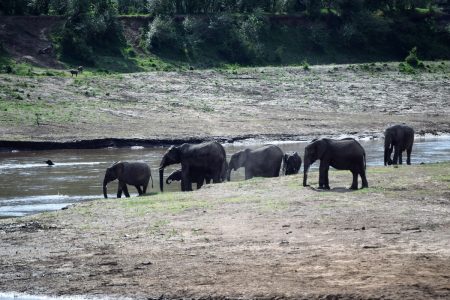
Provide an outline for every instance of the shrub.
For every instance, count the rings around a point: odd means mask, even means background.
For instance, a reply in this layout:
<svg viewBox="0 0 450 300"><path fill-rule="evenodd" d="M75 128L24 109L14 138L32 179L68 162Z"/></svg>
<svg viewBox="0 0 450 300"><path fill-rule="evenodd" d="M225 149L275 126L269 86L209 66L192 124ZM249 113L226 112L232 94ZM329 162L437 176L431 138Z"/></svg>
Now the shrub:
<svg viewBox="0 0 450 300"><path fill-rule="evenodd" d="M419 59L418 60L417 51L417 47L413 47L410 51L408 55L405 59L405 61L406 63L414 68L418 68L419 67L421 63Z"/></svg>
<svg viewBox="0 0 450 300"><path fill-rule="evenodd" d="M310 70L310 66L308 62L306 61L308 60L304 60L302 63L302 66L305 71L309 71Z"/></svg>
<svg viewBox="0 0 450 300"><path fill-rule="evenodd" d="M175 24L171 17L157 16L149 26L149 30L146 36L146 42L148 50L160 50L164 48L174 48L179 49L180 40L176 30Z"/></svg>
<svg viewBox="0 0 450 300"><path fill-rule="evenodd" d="M111 0L102 0L98 1L86 0L74 0L70 3L70 7L66 16L66 21L63 28L61 38L61 48L63 57L82 61L91 64L95 64L94 51L99 51L120 54L120 47L122 47L125 41L120 23L117 19L117 11L114 4Z"/></svg>
<svg viewBox="0 0 450 300"><path fill-rule="evenodd" d="M401 73L414 74L416 73L416 69L407 63L403 63L403 62L399 64L399 70Z"/></svg>

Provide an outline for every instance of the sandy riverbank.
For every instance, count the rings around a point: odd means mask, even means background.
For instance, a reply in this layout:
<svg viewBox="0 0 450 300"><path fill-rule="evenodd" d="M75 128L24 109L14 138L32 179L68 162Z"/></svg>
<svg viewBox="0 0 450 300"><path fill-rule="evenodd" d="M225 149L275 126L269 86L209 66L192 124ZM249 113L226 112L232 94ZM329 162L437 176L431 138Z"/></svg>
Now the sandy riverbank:
<svg viewBox="0 0 450 300"><path fill-rule="evenodd" d="M0 269L0 290L53 295L100 295L126 296L139 299L168 298L222 299L229 298L288 299L426 299L449 297L450 251L449 236L450 224L449 163L396 167L371 167L367 170L370 188L352 192L347 190L351 180L350 172L330 172L331 192L300 187L302 175L212 185L192 193L167 193L138 198L99 200L78 204L66 210L11 220L0 220ZM318 173L311 172L311 184L316 187Z"/></svg>

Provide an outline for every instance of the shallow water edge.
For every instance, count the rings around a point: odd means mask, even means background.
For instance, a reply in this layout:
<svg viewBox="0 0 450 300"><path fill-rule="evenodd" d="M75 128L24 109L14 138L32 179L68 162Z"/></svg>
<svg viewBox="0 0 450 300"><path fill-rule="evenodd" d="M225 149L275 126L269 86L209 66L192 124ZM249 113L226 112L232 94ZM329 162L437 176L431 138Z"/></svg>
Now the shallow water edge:
<svg viewBox="0 0 450 300"><path fill-rule="evenodd" d="M292 134L252 134L229 137L218 136L196 137L178 138L156 139L124 138L114 138L86 139L66 141L24 141L0 140L0 152L21 151L56 150L73 149L91 149L114 148L119 148L142 147L146 148L157 147L166 147L172 145L180 145L184 143L199 143L209 141L216 141L222 143L249 142L254 141L254 143L283 142L305 142L320 137L334 138L345 137L352 137L358 140L369 139L375 139L383 137L383 133L378 132L357 134L353 132L337 135L323 134L312 136ZM437 132L435 131L429 132L422 131L415 135L421 137L431 137L450 136L450 132Z"/></svg>

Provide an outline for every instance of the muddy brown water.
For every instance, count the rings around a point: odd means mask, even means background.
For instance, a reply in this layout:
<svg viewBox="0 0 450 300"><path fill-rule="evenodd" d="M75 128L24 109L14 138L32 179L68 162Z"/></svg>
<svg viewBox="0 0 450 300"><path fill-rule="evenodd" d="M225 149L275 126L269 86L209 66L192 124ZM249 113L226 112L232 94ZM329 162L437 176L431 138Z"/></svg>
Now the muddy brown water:
<svg viewBox="0 0 450 300"><path fill-rule="evenodd" d="M57 210L73 203L95 199L102 198L102 182L105 169L116 161L144 161L150 165L153 177L153 188L149 187L148 193L159 192L158 166L166 148L146 148L134 147L134 148L82 150L29 151L0 153L0 218L11 217L18 217L45 211ZM440 162L450 160L450 136L438 137L417 137L413 149L412 164ZM368 166L377 166L383 164L383 140L361 140L360 142L366 150ZM248 140L244 142L224 145L228 157L235 152L247 148L254 148L269 143L255 140ZM284 151L297 151L303 156L304 147L308 142L270 142L278 145ZM108 193L110 198L114 199L117 191L117 181L108 184ZM165 185L165 191L180 191L180 182L174 182L170 185ZM236 172L232 172L231 180L243 180L244 172L242 168ZM165 177L180 166L176 165L166 168ZM56 165L50 167L43 162L50 158ZM133 198L137 193L134 187L129 187L130 194ZM317 161L312 167L318 167Z"/></svg>

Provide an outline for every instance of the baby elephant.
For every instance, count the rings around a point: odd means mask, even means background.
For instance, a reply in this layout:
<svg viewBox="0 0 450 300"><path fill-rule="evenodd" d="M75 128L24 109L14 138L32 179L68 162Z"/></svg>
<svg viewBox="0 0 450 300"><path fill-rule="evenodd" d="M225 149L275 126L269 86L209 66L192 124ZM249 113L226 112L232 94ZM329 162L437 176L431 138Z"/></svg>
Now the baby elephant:
<svg viewBox="0 0 450 300"><path fill-rule="evenodd" d="M302 162L301 158L298 154L297 152L290 152L283 155L283 167L284 175L290 175L297 174L299 171L301 167Z"/></svg>
<svg viewBox="0 0 450 300"><path fill-rule="evenodd" d="M191 183L196 183L197 185L197 189L200 189L204 183L204 182L206 178L206 183L209 184L211 180L211 176L206 176L205 172L201 169L191 168L189 174L189 176ZM170 174L166 180L166 184L170 184L173 181L181 181L182 177L182 171L183 170L179 169Z"/></svg>
<svg viewBox="0 0 450 300"><path fill-rule="evenodd" d="M76 78L79 72L78 70L70 70L69 73L70 71L72 78L75 74Z"/></svg>
<svg viewBox="0 0 450 300"><path fill-rule="evenodd" d="M135 186L140 196L146 192L150 177L152 178L150 169L148 165L144 163L138 162L115 162L111 167L107 168L104 179L103 184L103 193L105 198L107 198L107 185L108 183L117 179L119 180L117 198L121 198L122 192L123 191L126 197L130 197L129 192L128 194L127 184ZM152 189L153 187L153 178L152 180Z"/></svg>

